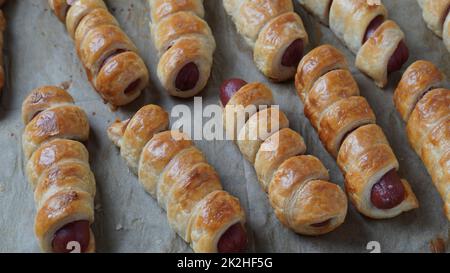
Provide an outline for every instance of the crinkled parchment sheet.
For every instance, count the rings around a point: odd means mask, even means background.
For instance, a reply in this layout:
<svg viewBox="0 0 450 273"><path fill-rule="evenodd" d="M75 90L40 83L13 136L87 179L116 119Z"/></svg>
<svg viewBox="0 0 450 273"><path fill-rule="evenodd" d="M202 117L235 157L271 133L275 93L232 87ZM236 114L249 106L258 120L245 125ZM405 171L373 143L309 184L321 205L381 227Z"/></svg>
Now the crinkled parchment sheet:
<svg viewBox="0 0 450 273"><path fill-rule="evenodd" d="M0 157L2 168L0 172L0 252L39 252L33 229L35 210L32 190L24 174L24 160L21 147L22 126L20 109L22 101L32 89L42 85L70 82L70 91L77 103L85 109L90 119L92 132L88 145L91 157L91 165L97 180L96 217L94 227L98 252L191 252L190 247L170 229L165 214L151 197L144 192L135 176L129 172L118 151L107 138L106 131L109 124L117 118L128 118L142 106L151 103L159 104L169 111L177 104L193 105L193 100L180 100L169 97L161 87L156 75L158 57L152 43L149 31L149 10L146 0L131 1L107 0L107 4L136 45L150 70L151 85L134 104L113 112L102 102L89 84L74 50L74 46L63 26L48 8L47 0L21 0L8 3L6 10L8 25L5 54L7 63L8 84L1 95L0 122ZM420 208L390 220L376 221L365 218L350 205L345 223L335 231L324 236L314 237L299 236L281 225L275 216L266 196L260 188L253 167L243 159L235 144L225 141L198 141L198 145L219 173L225 189L240 199L248 218L247 228L250 236L250 252L368 252L365 247L369 241L379 241L382 252L429 252L429 241L437 237L448 238L448 224L443 214L441 200L424 166L408 144L403 124L393 105L392 98L394 88L400 77L401 72L393 74L388 88L382 91L352 66L353 72L360 86L362 94L368 99L377 116L378 123L384 130L400 162L400 175L409 180L420 202ZM222 80L232 77L240 77L249 81L262 81L272 88L278 104L287 113L292 127L303 135L310 154L319 157L330 171L331 180L343 187L343 177L334 160L325 150L316 133L303 113L303 107L296 95L293 83L275 84L268 81L254 66L251 52L224 11L221 0L206 0L206 18L212 29L218 45L214 58L213 72L207 88L202 94L205 105L218 104L218 88ZM426 59L433 62L448 75L450 70L449 54L441 41L428 30L422 20L420 8L414 0L384 1L390 12L390 17L399 23L406 34L411 54L410 63L418 59ZM327 42L342 50L353 65L354 57L335 37L330 31L304 12L296 2L295 9L303 17L313 48Z"/></svg>

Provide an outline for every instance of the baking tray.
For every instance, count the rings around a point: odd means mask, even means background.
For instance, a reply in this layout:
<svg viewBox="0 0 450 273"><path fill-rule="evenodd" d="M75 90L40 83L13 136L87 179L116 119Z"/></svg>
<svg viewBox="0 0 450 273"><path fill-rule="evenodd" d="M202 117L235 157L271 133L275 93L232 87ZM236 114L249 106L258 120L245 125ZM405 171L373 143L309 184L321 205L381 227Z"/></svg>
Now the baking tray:
<svg viewBox="0 0 450 273"><path fill-rule="evenodd" d="M123 28L136 44L150 71L150 86L137 101L114 112L110 110L93 90L75 53L74 46L64 27L51 12L46 0L10 1L5 9L8 24L5 53L7 76L7 85L1 95L0 124L0 145L2 169L0 173L0 252L39 252L33 229L35 210L32 189L24 175L24 159L21 147L21 103L32 89L44 85L66 83L77 104L85 109L89 117L92 130L88 144L91 166L97 180L96 213L93 229L96 236L97 252L191 252L190 247L170 229L165 214L139 184L137 178L129 172L118 151L107 138L106 129L116 118L128 118L142 106L150 103L159 104L169 111L176 105L183 104L193 108L193 99L182 100L169 97L160 85L156 75L158 56L151 40L149 28L149 8L146 0L130 1L108 0L107 4ZM230 141L195 141L219 174L225 189L239 198L246 212L251 252L369 252L366 245L371 241L379 242L382 252L429 252L430 241L439 237L448 240L449 227L442 210L442 202L423 164L408 144L403 123L392 103L393 91L403 71L393 74L386 90L378 89L373 82L351 66L361 91L376 112L378 124L383 128L400 163L400 175L408 179L420 201L420 208L389 220L370 220L360 214L350 205L345 223L334 232L318 237L301 236L282 226L275 216L266 196L259 186L253 167L244 160L237 147ZM231 77L240 77L248 81L261 81L270 86L281 109L286 112L293 129L301 133L308 147L308 153L317 156L330 171L331 180L343 187L343 177L335 161L325 150L312 126L303 114L303 105L297 97L292 81L281 84L271 83L258 71L253 62L251 50L236 32L234 25L223 9L221 0L205 0L206 18L213 31L218 47L215 53L213 71L208 85L202 94L204 106L219 103L218 90L221 82ZM384 1L391 16L405 31L411 55L408 65L417 59L425 59L433 62L448 75L450 70L449 54L441 41L425 27L418 4L413 0ZM303 19L311 41L310 48L326 43L341 49L353 65L354 57L331 32L306 13L295 2L295 9Z"/></svg>

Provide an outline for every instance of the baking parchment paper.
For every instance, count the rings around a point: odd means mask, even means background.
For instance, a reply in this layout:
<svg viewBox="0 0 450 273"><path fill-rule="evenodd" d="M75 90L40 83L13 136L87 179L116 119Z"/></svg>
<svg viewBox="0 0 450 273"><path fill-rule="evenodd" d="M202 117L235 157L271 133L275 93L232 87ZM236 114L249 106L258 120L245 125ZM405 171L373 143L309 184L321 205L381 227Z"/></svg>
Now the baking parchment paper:
<svg viewBox="0 0 450 273"><path fill-rule="evenodd" d="M42 85L70 83L70 92L88 114L92 130L88 144L91 166L97 180L96 215L94 229L98 252L191 252L190 247L170 229L165 214L139 184L137 178L129 172L118 151L107 138L106 129L116 118L128 118L142 106L151 103L159 104L169 111L178 103L193 107L193 99L182 100L169 97L160 85L156 75L158 57L151 40L149 28L149 8L146 0L131 1L107 0L107 4L123 28L136 44L150 71L151 85L136 102L113 113L102 101L87 81L83 68L75 53L74 44L61 24L48 7L47 0L17 0L9 2L5 10L8 22L5 53L8 81L1 95L0 128L0 252L39 252L33 229L35 210L32 190L24 174L24 160L21 147L22 126L20 105L31 90ZM236 146L228 141L196 141L198 145L219 173L225 189L239 198L247 214L247 227L250 237L250 252L370 252L365 248L370 241L379 241L382 252L429 252L430 240L440 237L447 241L449 227L442 210L442 202L423 164L407 143L404 126L393 105L392 93L403 71L391 76L390 85L383 91L353 67L354 57L328 28L321 25L295 3L295 8L303 19L311 40L311 48L326 43L334 45L347 55L363 96L367 98L377 116L377 122L384 130L400 162L400 175L408 179L420 201L420 208L389 220L370 220L359 214L351 204L344 224L333 233L317 237L300 236L282 226L276 218L266 196L259 186L253 167L244 160ZM213 31L218 47L215 54L212 75L206 90L202 93L204 105L218 104L218 88L223 80L233 77L240 77L248 81L262 81L272 88L277 102L287 114L293 129L299 131L305 139L309 154L319 157L330 171L332 181L343 186L343 177L335 161L325 150L316 133L303 113L303 106L297 97L292 81L282 84L271 83L258 71L253 62L251 50L236 32L234 25L223 9L221 0L205 0L206 18ZM430 60L448 75L450 71L449 55L442 41L427 29L421 17L421 11L415 0L384 0L391 16L405 31L411 55L408 65L418 59Z"/></svg>

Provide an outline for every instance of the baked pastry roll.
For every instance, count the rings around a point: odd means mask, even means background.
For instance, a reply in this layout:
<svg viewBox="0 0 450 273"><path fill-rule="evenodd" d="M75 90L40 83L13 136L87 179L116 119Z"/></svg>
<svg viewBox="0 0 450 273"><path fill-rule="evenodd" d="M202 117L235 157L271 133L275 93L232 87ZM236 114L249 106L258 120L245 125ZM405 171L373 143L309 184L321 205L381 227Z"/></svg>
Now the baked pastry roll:
<svg viewBox="0 0 450 273"><path fill-rule="evenodd" d="M215 40L207 23L203 18L204 14L203 2L199 0L188 0L184 1L168 0L150 0L151 18L151 30L155 46L161 57L158 66L158 76L163 87L167 90L170 95L177 97L186 98L194 96L204 89L209 79L213 62L213 56L216 46Z"/></svg>
<svg viewBox="0 0 450 273"><path fill-rule="evenodd" d="M226 10L233 20L238 31L253 49L254 55L254 60L259 70L267 77L274 81L283 81L291 79L295 73L295 69L303 54L304 49L308 43L308 35L304 27L303 22L299 15L294 12L292 0L224 0L223 3Z"/></svg>
<svg viewBox="0 0 450 273"><path fill-rule="evenodd" d="M433 31L435 34L443 39L448 51L450 51L450 18L449 14L450 8L450 0L418 0L418 2L423 11L422 15L429 29Z"/></svg>
<svg viewBox="0 0 450 273"><path fill-rule="evenodd" d="M309 118L313 126L317 131L322 142L328 151L335 157L340 168L344 174L346 189L351 201L362 214L375 219L391 218L401 213L418 207L418 202L407 181L397 176L398 162L381 128L375 124L376 118L366 99L360 96L358 87L350 72L345 58L341 52L329 45L323 45L311 51L301 60L296 77L296 86L299 96L304 104L305 115Z"/></svg>
<svg viewBox="0 0 450 273"><path fill-rule="evenodd" d="M308 11L320 19L320 21L329 26L335 34L356 56L356 67L368 76L372 78L378 86L382 88L386 86L388 81L388 74L399 70L409 57L409 51L404 41L404 34L398 25L394 22L387 19L388 13L385 7L380 1L362 0L341 0L329 1L321 0L317 1L303 0L298 0L301 5Z"/></svg>
<svg viewBox="0 0 450 273"><path fill-rule="evenodd" d="M50 6L58 18L65 23L69 34L74 39L77 53L86 71L87 77L95 89L103 99L113 106L121 106L129 103L136 99L147 85L149 80L148 70L144 62L138 54L136 46L123 31L116 20L109 12L103 0L79 0L75 1L55 0L49 0Z"/></svg>
<svg viewBox="0 0 450 273"><path fill-rule="evenodd" d="M424 96L426 92L444 85L445 81L445 76L439 69L430 62L422 60L418 60L409 66L404 73L396 89L393 97L395 106L405 122L409 120L411 113L420 99Z"/></svg>
<svg viewBox="0 0 450 273"><path fill-rule="evenodd" d="M95 252L95 239L90 226L94 220L94 199L96 190L95 179L89 165L89 155L87 149L80 141L87 141L89 133L89 126L87 117L82 109L74 105L72 97L65 90L51 86L46 86L34 90L25 100L22 106L23 121L26 126L23 136L23 145L26 161L26 174L34 190L34 194L37 210L35 221L35 232L42 250L46 252L69 252L75 250L83 252ZM79 247L69 244L77 241Z"/></svg>
<svg viewBox="0 0 450 273"><path fill-rule="evenodd" d="M121 154L125 159L130 168L138 177L145 190L157 200L159 205L166 211L169 223L176 233L191 245L192 249L196 252L240 252L245 250L247 245L247 235L245 229L245 213L238 200L222 189L219 176L211 165L209 165L201 152L186 135L177 131L168 131L169 121L168 115L161 107L154 105L147 105L138 111L131 119L114 123L108 130L108 136L121 150Z"/></svg>
<svg viewBox="0 0 450 273"><path fill-rule="evenodd" d="M283 225L300 234L309 235L321 235L332 231L338 227L344 222L347 211L347 199L344 192L338 185L328 182L329 178L328 171L317 158L305 154L306 148L303 138L296 132L288 128L289 122L285 114L276 107L270 105L273 101L270 89L260 83L250 83L237 79L233 79L224 82L220 91L228 95L221 95L224 108L224 126L235 123L232 119L240 115L239 111L246 107L253 106L245 118L245 124L237 129L238 133L237 144L244 157L254 165L262 189L266 192L277 217Z"/></svg>
<svg viewBox="0 0 450 273"><path fill-rule="evenodd" d="M400 114L407 124L406 128L407 134L410 144L423 161L434 183L444 202L444 213L450 221L450 90L439 88L440 86L444 86L445 78L438 68L428 61L421 60L414 63L406 70L394 94L394 103Z"/></svg>
<svg viewBox="0 0 450 273"><path fill-rule="evenodd" d="M265 85L261 83L251 83L240 88L226 103L221 102L224 108L223 113L223 123L228 137L236 141L238 134L245 125L247 119L258 111L258 107L273 104L273 96L271 90Z"/></svg>

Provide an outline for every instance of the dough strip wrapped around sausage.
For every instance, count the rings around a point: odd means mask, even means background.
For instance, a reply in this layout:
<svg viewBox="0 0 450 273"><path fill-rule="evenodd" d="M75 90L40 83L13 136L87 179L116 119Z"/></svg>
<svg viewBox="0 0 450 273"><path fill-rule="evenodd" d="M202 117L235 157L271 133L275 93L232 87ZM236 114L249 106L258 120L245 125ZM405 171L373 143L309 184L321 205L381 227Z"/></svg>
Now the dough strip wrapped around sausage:
<svg viewBox="0 0 450 273"><path fill-rule="evenodd" d="M418 202L408 182L397 175L399 164L381 128L377 125L375 116L366 99L360 95L359 88L349 70L348 64L343 54L335 48L329 45L323 45L313 50L304 57L299 65L296 77L296 87L298 94L304 105L304 113L317 131L322 142L331 155L337 158L337 162L345 177L346 189L351 201L362 214L372 218L379 219L395 217L401 213L418 207Z"/></svg>
<svg viewBox="0 0 450 273"><path fill-rule="evenodd" d="M205 13L202 0L186 0L182 1L172 0L149 0L151 12L151 30L154 44L160 56L157 71L160 82L170 95L177 97L186 98L194 96L204 89L209 79L213 62L213 56L216 46L215 40L211 30L207 23L203 18Z"/></svg>
<svg viewBox="0 0 450 273"><path fill-rule="evenodd" d="M378 86L383 88L387 85L389 73L400 70L402 66L409 58L409 51L404 41L405 37L403 32L395 22L387 19L388 14L387 10L381 1L365 0L298 0L299 3L308 11L320 19L321 22L328 25L335 34L356 56L356 67L368 76L373 79Z"/></svg>
<svg viewBox="0 0 450 273"><path fill-rule="evenodd" d="M95 238L90 227L94 220L94 200L96 189L95 178L90 168L88 151L80 141L87 141L89 134L89 123L85 112L79 107L74 105L73 99L67 91L53 86L44 86L33 91L24 101L22 107L22 113L23 121L26 126L23 135L23 146L26 162L26 174L34 190L34 194L37 210L35 221L35 232L42 250L46 252L70 252L78 247L71 242L78 242L80 252L95 252Z"/></svg>
<svg viewBox="0 0 450 273"><path fill-rule="evenodd" d="M240 252L245 250L247 245L247 235L245 229L245 215L238 199L223 190L218 175L212 166L208 164L204 156L201 152L185 134L177 131L167 131L169 123L168 114L161 107L154 105L147 105L140 109L131 119L112 124L108 130L108 136L120 149L121 154L134 174L138 175L140 183L149 194L156 199L158 203L167 213L169 224L179 236L189 243L195 252Z"/></svg>
<svg viewBox="0 0 450 273"><path fill-rule="evenodd" d="M226 10L234 22L238 31L253 49L254 61L259 70L267 77L274 81L285 81L293 78L295 74L295 69L299 62L308 43L308 35L304 27L303 22L299 15L294 12L292 0L224 0L223 3Z"/></svg>
<svg viewBox="0 0 450 273"><path fill-rule="evenodd" d="M345 194L339 186L328 181L329 177L328 171L317 157L305 155L306 147L301 135L289 128L289 122L285 114L276 107L272 106L273 102L272 94L268 87L261 83L248 83L238 79L233 79L223 84L221 92L227 92L229 98L221 101L224 106L224 126L230 137L234 137L241 152L247 160L254 165L261 187L267 194L277 217L285 226L300 234L307 235L321 235L332 231L338 227L344 222L347 211L347 199ZM245 119L245 123L240 125L234 120L241 117ZM245 111L245 107L251 107L252 111ZM248 114L248 118L243 117L244 112ZM257 111L260 106L266 107Z"/></svg>
<svg viewBox="0 0 450 273"><path fill-rule="evenodd" d="M422 14L428 28L434 32L438 37L442 38L448 51L450 51L450 0L417 0L422 10Z"/></svg>
<svg viewBox="0 0 450 273"><path fill-rule="evenodd" d="M409 141L412 147L421 158L431 176L432 180L443 200L444 204L444 212L448 220L450 220L450 90L437 87L443 86L446 78L440 70L430 62L421 60L412 64L405 72L394 94L394 103L402 118L407 124L406 128Z"/></svg>
<svg viewBox="0 0 450 273"><path fill-rule="evenodd" d="M138 98L144 88L148 85L149 77L147 68L144 62L138 54L137 48L120 27L117 21L114 17L108 10L103 0L49 0L49 4L55 14L61 21L65 23L69 35L74 39L77 53L86 71L87 76L93 87L100 95L103 99L113 106L120 106L128 104Z"/></svg>

